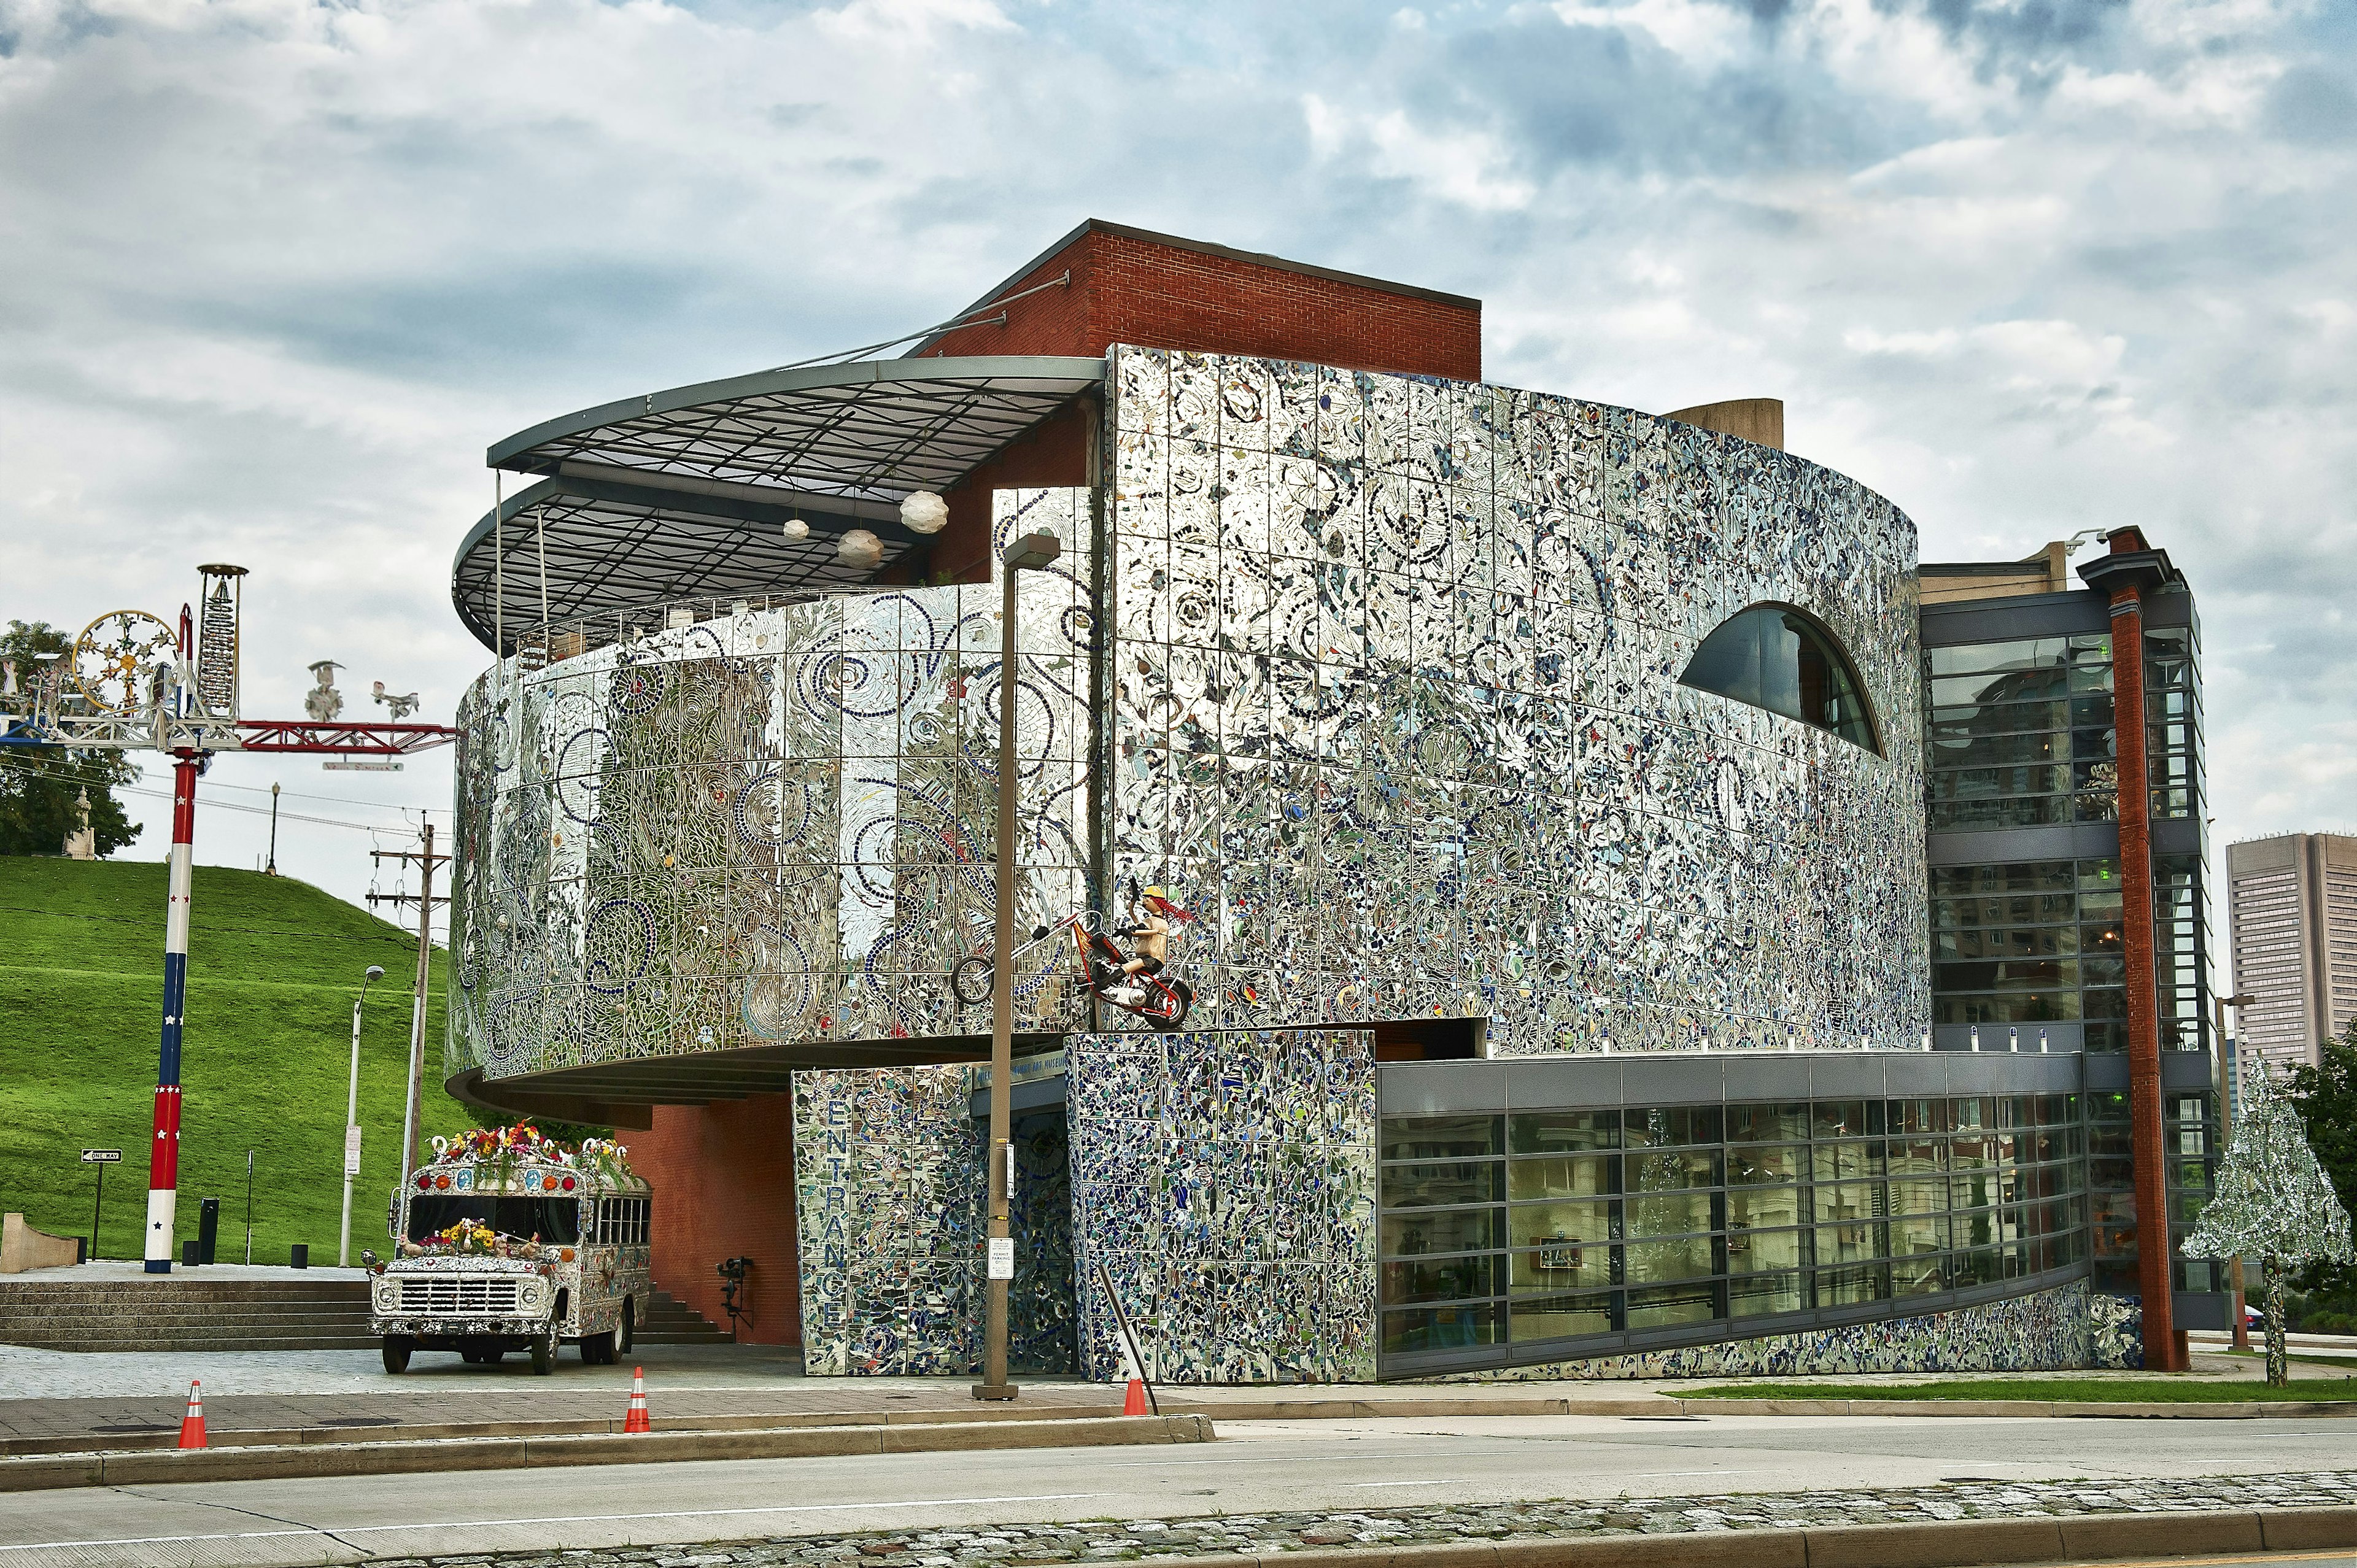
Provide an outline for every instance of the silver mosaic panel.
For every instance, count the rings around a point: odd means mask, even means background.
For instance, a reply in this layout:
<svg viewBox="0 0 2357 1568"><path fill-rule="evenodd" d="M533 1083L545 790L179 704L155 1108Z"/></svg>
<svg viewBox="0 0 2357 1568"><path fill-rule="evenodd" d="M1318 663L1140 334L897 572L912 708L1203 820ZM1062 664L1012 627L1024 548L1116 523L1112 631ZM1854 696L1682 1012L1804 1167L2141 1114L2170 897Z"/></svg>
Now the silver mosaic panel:
<svg viewBox="0 0 2357 1568"><path fill-rule="evenodd" d="M1431 1016L1488 1017L1492 1051L1912 1046L1928 1018L1914 529L1901 512L1854 482L1791 456L1625 410L1496 387L1120 347L1111 358L1109 888L1135 875L1202 916L1183 944L1200 1029ZM1725 618L1760 600L1796 605L1833 628L1858 665L1887 755L1675 682L1696 644Z"/></svg>
<svg viewBox="0 0 2357 1568"><path fill-rule="evenodd" d="M1140 1337L1156 1379L1176 1383L1372 1380L1376 1373L1375 1087L1372 1031L1318 1029L1296 1031L1084 1034L1073 1036L1067 1050L1072 1225L1083 1372L1100 1380L1115 1377L1119 1361L1114 1319L1095 1272L1102 1263Z"/></svg>
<svg viewBox="0 0 2357 1568"><path fill-rule="evenodd" d="M948 975L992 930L1001 589L996 585L874 591L666 628L533 671L505 661L462 701L453 921L458 983L450 1013L449 1071L479 1064L496 1078L597 1061L726 1049L789 1039L902 1038L987 1031L986 1011L959 1005ZM1066 566L1024 576L1019 603L1019 921L1057 920L1083 900L1088 857L1089 517L1086 491L1000 492L998 534L1053 531L1067 542ZM1060 1027L1073 1009L1052 949L1017 978L1017 1028Z"/></svg>
<svg viewBox="0 0 2357 1568"><path fill-rule="evenodd" d="M1434 1377L1425 1381L1511 1381L2065 1369L2119 1364L2104 1359L2103 1298L2083 1280L2030 1294L1943 1312L1865 1324L1735 1339L1721 1343Z"/></svg>

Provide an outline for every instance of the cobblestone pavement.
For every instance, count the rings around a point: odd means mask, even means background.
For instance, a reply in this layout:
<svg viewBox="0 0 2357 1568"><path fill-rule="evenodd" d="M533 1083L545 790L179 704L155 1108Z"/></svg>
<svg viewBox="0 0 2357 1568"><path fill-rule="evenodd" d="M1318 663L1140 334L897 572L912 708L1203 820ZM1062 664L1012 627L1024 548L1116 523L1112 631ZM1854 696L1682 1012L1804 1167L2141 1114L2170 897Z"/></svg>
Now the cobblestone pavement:
<svg viewBox="0 0 2357 1568"><path fill-rule="evenodd" d="M379 1568L452 1568L474 1563L510 1568L756 1568L873 1563L883 1568L987 1568L1183 1557L1609 1535L1813 1528L1970 1519L2357 1505L2357 1469L2126 1482L1963 1482L1933 1487L1451 1506L865 1532L743 1541L382 1560Z"/></svg>

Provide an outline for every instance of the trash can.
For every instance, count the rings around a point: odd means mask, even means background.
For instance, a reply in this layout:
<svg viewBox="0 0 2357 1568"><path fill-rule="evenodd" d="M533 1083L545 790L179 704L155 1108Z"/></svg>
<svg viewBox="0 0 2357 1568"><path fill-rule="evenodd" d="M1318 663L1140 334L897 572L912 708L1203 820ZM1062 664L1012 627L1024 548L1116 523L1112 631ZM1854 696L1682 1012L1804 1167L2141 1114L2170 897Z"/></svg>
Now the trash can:
<svg viewBox="0 0 2357 1568"><path fill-rule="evenodd" d="M208 1266L215 1263L221 1205L219 1198L205 1198L200 1201L198 1238L199 1255L198 1262Z"/></svg>
<svg viewBox="0 0 2357 1568"><path fill-rule="evenodd" d="M197 1267L200 1262L201 1252L199 1241L194 1238L183 1239L181 1246L181 1262L184 1267Z"/></svg>
<svg viewBox="0 0 2357 1568"><path fill-rule="evenodd" d="M308 1265L308 1245L304 1243L295 1243L290 1246L290 1266L296 1269L307 1269Z"/></svg>

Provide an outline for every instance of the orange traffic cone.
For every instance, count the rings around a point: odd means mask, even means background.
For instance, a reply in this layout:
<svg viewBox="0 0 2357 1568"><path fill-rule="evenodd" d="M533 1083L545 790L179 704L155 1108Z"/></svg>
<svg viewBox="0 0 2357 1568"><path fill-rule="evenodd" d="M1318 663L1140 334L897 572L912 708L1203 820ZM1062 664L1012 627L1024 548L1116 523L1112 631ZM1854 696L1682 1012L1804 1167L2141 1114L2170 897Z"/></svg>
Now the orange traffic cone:
<svg viewBox="0 0 2357 1568"><path fill-rule="evenodd" d="M642 1367L634 1367L633 1382L624 1429L625 1434L651 1433L651 1428L644 1388Z"/></svg>
<svg viewBox="0 0 2357 1568"><path fill-rule="evenodd" d="M200 1380L192 1380L188 1403L179 1432L177 1447L183 1449L203 1449L209 1446L201 1399Z"/></svg>
<svg viewBox="0 0 2357 1568"><path fill-rule="evenodd" d="M1149 1413L1144 1381L1135 1376L1128 1380L1123 1415L1127 1416L1142 1416Z"/></svg>

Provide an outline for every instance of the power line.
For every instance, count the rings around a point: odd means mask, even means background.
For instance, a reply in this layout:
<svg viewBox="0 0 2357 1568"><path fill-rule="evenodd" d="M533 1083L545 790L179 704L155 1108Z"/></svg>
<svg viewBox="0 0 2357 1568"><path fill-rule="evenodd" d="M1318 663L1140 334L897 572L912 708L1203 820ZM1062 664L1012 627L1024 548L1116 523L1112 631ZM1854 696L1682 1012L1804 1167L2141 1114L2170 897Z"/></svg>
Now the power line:
<svg viewBox="0 0 2357 1568"><path fill-rule="evenodd" d="M163 800L175 799L169 791L152 789L128 784L111 783L102 779L92 779L65 768L18 758L0 757L0 768L86 785L94 782L107 789ZM413 829L342 821L281 811L278 814L283 820L407 837L418 836ZM267 817L273 813L268 807L215 800L207 802L210 809ZM396 808L423 811L430 808Z"/></svg>

